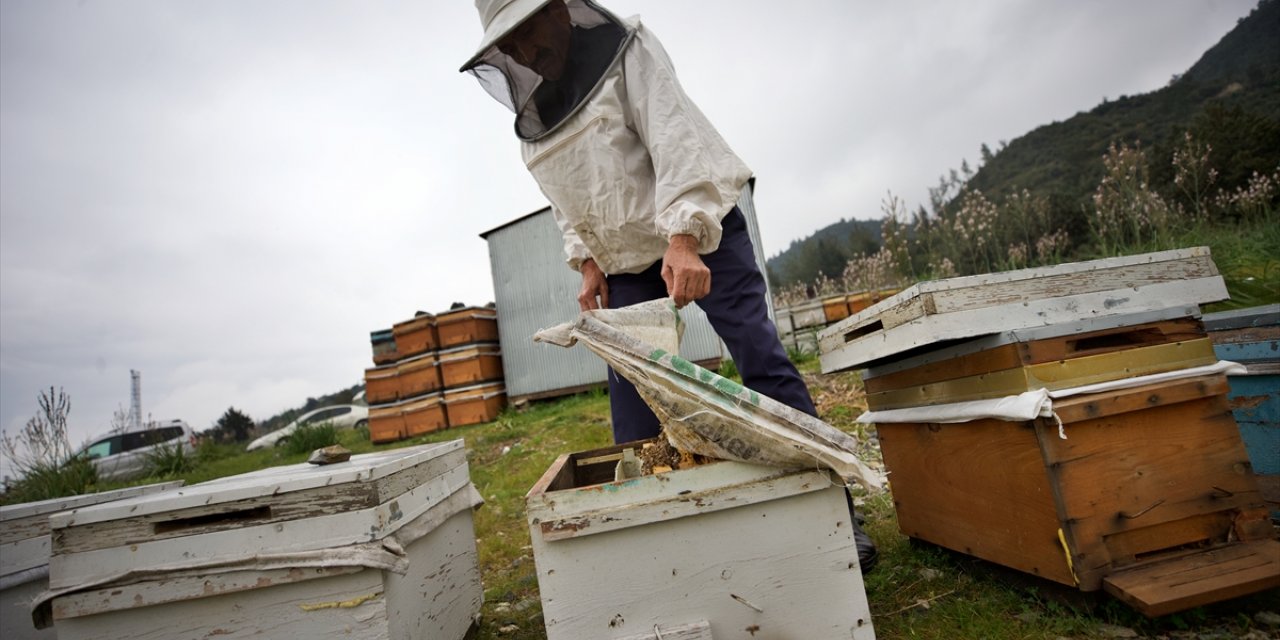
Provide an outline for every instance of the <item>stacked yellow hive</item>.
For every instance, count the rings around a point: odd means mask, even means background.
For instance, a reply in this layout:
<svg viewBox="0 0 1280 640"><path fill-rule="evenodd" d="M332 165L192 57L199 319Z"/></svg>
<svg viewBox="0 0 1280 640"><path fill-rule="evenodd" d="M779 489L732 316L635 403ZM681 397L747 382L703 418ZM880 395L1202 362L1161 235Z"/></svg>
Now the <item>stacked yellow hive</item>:
<svg viewBox="0 0 1280 640"><path fill-rule="evenodd" d="M395 441L447 428L492 420L505 405L505 390L497 337L496 311L491 308L467 307L436 315L421 312L411 319L394 324L391 330L376 331L371 334L375 366L365 370L366 397L370 405L370 439L376 443Z"/></svg>

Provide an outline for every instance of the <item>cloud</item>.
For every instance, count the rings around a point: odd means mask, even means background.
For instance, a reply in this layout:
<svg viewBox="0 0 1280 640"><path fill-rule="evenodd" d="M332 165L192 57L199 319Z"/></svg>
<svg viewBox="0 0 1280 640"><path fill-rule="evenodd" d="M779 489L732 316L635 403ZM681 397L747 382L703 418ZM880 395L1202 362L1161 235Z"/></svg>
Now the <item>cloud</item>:
<svg viewBox="0 0 1280 640"><path fill-rule="evenodd" d="M231 405L259 419L358 381L369 362L368 332L457 301L481 305L493 298L486 245L477 234L541 207L545 203L521 163L509 114L457 68L480 39L478 20L469 2L281 0L202 3L8 0L0 5L0 409L0 426L13 430L33 414L39 389L61 385L73 396L72 433L80 440L107 429L112 409L128 403L130 369L142 370L144 412L206 428ZM1247 13L1253 2L1230 1L879 3L630 0L605 3L622 16L639 13L665 43L690 94L759 176L757 207L767 255L842 217L874 218L888 189L917 205L938 176L989 145L1093 106L1102 98L1153 90L1182 71Z"/></svg>

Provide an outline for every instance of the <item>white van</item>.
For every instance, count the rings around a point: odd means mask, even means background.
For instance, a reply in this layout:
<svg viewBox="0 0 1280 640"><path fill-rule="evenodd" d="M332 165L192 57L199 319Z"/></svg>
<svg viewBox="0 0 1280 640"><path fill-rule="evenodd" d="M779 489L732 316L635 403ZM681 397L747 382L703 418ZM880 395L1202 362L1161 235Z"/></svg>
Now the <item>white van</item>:
<svg viewBox="0 0 1280 640"><path fill-rule="evenodd" d="M82 452L95 466L99 480L127 480L146 475L146 455L161 446L185 448L187 453L194 453L197 438L195 433L183 420L169 420L151 423L146 428L103 436L83 448Z"/></svg>

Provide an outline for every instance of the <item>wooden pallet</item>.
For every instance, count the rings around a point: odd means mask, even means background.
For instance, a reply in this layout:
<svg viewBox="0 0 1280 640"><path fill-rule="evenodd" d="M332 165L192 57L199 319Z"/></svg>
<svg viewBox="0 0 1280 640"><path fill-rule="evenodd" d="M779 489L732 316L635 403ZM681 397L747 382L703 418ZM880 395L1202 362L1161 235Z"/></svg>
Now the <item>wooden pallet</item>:
<svg viewBox="0 0 1280 640"><path fill-rule="evenodd" d="M1226 300L1228 293L1206 247L1194 248L919 283L878 304L833 325L819 335L822 370L827 373L857 367L867 367L921 348L936 347L941 343L1024 328L1039 327L1082 320Z"/></svg>

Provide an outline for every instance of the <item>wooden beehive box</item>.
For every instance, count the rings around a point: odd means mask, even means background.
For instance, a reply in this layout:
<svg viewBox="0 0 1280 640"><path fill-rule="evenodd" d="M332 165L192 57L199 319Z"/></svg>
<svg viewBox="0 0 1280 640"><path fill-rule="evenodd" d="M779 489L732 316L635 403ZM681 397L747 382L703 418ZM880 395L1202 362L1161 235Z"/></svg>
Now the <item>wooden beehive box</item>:
<svg viewBox="0 0 1280 640"><path fill-rule="evenodd" d="M506 394L505 385L500 381L444 390L443 398L448 424L454 427L493 421L506 405Z"/></svg>
<svg viewBox="0 0 1280 640"><path fill-rule="evenodd" d="M717 462L693 468L613 482L623 448L634 444L560 456L525 497L547 635L550 640L652 638L657 627L665 637L716 638L839 638L869 640L875 637L859 568L845 489L817 470L788 471L734 462ZM701 635L675 636L675 628L700 629Z"/></svg>
<svg viewBox="0 0 1280 640"><path fill-rule="evenodd" d="M365 395L366 401L372 404L382 404L396 401L400 394L397 368L395 364L365 369Z"/></svg>
<svg viewBox="0 0 1280 640"><path fill-rule="evenodd" d="M436 320L441 349L445 349L478 342L495 342L499 340L496 309L491 308L467 307L440 314Z"/></svg>
<svg viewBox="0 0 1280 640"><path fill-rule="evenodd" d="M51 515L67 510L175 489L184 485L181 480L36 502L0 506L0 582L0 638L7 640L23 640L29 638L54 638L57 634L51 629L38 630L33 624L29 604L48 587L48 565L51 554L51 535L48 520Z"/></svg>
<svg viewBox="0 0 1280 640"><path fill-rule="evenodd" d="M441 393L437 392L418 396L404 401L400 406L406 437L412 437L443 429L449 426Z"/></svg>
<svg viewBox="0 0 1280 640"><path fill-rule="evenodd" d="M442 385L439 362L435 351L422 354L409 359L399 361L396 366L399 398L406 398L436 391L440 389Z"/></svg>
<svg viewBox="0 0 1280 640"><path fill-rule="evenodd" d="M386 329L371 332L370 336L372 351L372 359L375 365L380 365L394 363L399 357L396 346L393 329Z"/></svg>
<svg viewBox="0 0 1280 640"><path fill-rule="evenodd" d="M802 329L814 327L821 327L826 325L826 318L823 301L819 300L813 300L791 306L791 320L793 328L798 331Z"/></svg>
<svg viewBox="0 0 1280 640"><path fill-rule="evenodd" d="M217 480L162 494L59 514L51 519L54 535L49 595L42 607L63 639L160 638L324 637L461 640L472 626L482 600L471 511L480 500L469 482L465 451L459 441L354 456L348 461L325 466L291 465Z"/></svg>
<svg viewBox="0 0 1280 640"><path fill-rule="evenodd" d="M848 296L840 295L826 298L822 301L823 307L824 319L826 324L834 323L848 317L849 315Z"/></svg>
<svg viewBox="0 0 1280 640"><path fill-rule="evenodd" d="M436 318L430 314L421 313L414 318L394 324L392 329L398 360L422 354L439 348L439 341L437 333Z"/></svg>
<svg viewBox="0 0 1280 640"><path fill-rule="evenodd" d="M369 406L369 429L371 442L377 444L398 441L408 437L407 429L402 411L402 402L389 403Z"/></svg>
<svg viewBox="0 0 1280 640"><path fill-rule="evenodd" d="M1205 315L1204 322L1219 358L1244 364L1245 374L1229 376L1231 387L1229 401L1263 495L1272 506L1273 516L1280 520L1280 303L1267 306Z"/></svg>
<svg viewBox="0 0 1280 640"><path fill-rule="evenodd" d="M826 329L819 336L823 372L869 366L921 350L937 348L941 343L1018 329L1221 301L1229 296L1206 247L1200 247L919 283Z"/></svg>
<svg viewBox="0 0 1280 640"><path fill-rule="evenodd" d="M863 376L870 410L905 408L1006 397L1037 389L1057 390L1214 364L1218 359L1200 321L1194 317L1198 309L1192 307L1122 316L1113 316L1007 332L968 341L868 369Z"/></svg>
<svg viewBox="0 0 1280 640"><path fill-rule="evenodd" d="M1266 509L1226 402L1227 380L1219 374L1062 399L1053 403L1063 429L1050 417L1024 423L989 419L955 424L881 423L877 427L901 529L905 534L1087 591L1104 589L1148 615L1158 615L1280 586L1280 542L1274 540Z"/></svg>
<svg viewBox="0 0 1280 640"><path fill-rule="evenodd" d="M439 353L440 374L445 388L453 388L487 382L503 380L501 353L498 343L479 343L445 350Z"/></svg>

